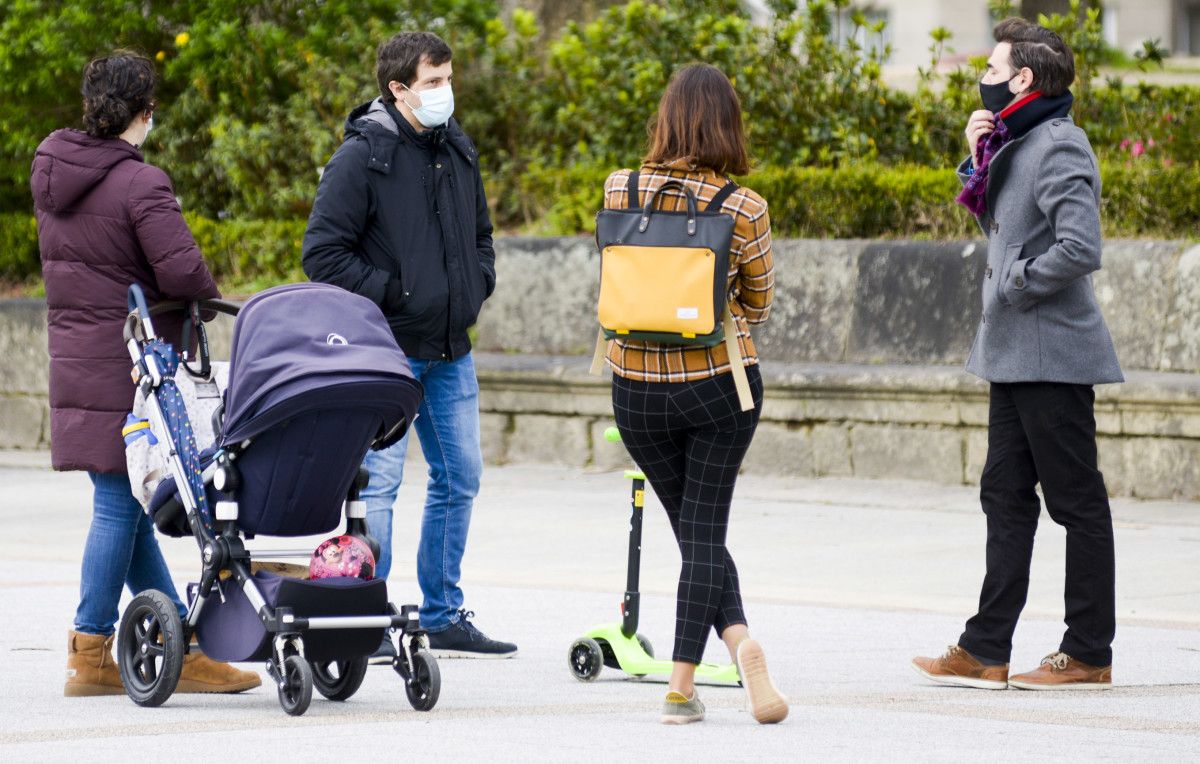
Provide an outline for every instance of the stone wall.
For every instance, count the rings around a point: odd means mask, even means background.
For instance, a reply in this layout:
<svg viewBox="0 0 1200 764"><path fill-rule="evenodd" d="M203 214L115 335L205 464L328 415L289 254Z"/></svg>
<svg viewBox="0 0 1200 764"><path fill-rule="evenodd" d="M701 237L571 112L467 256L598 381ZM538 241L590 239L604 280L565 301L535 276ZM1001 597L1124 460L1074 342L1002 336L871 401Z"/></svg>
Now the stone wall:
<svg viewBox="0 0 1200 764"><path fill-rule="evenodd" d="M984 251L978 242L780 241L776 243L777 293L770 321L756 330L767 390L762 423L746 463L745 471L803 476L847 476L919 479L950 483L977 483L986 451L987 385L961 371L979 316L978 283L982 276ZM485 457L490 463L544 462L611 469L627 463L623 450L600 437L611 421L607 379L585 374L594 339L597 257L590 239L508 238L497 241L498 289L480 317L477 344ZM1096 290L1130 381L1098 389L1097 408L1102 468L1114 495L1200 499L1200 248L1173 242L1107 242L1104 269L1095 278ZM45 313L40 301L0 301L0 448L45 448L47 439ZM228 326L215 330L219 348Z"/></svg>

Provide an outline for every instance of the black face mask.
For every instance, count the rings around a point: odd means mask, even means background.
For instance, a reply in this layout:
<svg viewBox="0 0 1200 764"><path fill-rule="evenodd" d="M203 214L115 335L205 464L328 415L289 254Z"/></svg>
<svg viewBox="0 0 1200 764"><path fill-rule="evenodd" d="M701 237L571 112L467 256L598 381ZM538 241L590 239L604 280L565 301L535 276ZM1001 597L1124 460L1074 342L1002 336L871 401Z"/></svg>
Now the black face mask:
<svg viewBox="0 0 1200 764"><path fill-rule="evenodd" d="M979 83L979 89L983 105L989 111L997 113L1003 110L1013 99L1014 95L1009 88L1009 83L1018 75L1014 75L1004 82L991 84Z"/></svg>

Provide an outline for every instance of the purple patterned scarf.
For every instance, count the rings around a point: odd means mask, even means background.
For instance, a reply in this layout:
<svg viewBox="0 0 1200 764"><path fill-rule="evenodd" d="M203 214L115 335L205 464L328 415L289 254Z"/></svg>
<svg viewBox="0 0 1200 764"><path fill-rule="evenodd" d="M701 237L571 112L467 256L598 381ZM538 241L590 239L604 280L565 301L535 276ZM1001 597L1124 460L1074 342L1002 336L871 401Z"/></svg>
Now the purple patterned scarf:
<svg viewBox="0 0 1200 764"><path fill-rule="evenodd" d="M977 144L976 155L973 159L975 169L956 200L978 217L987 212L987 196L989 168L996 155L1006 144L1023 137L1040 124L1050 120L1069 116L1073 103L1073 95L1068 91L1061 95L1052 97L1043 96L1041 91L1035 91L996 114L995 130Z"/></svg>
<svg viewBox="0 0 1200 764"><path fill-rule="evenodd" d="M1000 149L1012 139L1012 134L1003 119L996 115L994 130L977 144L974 160L974 173L968 178L956 200L977 217L983 215L987 209L988 170L992 159Z"/></svg>

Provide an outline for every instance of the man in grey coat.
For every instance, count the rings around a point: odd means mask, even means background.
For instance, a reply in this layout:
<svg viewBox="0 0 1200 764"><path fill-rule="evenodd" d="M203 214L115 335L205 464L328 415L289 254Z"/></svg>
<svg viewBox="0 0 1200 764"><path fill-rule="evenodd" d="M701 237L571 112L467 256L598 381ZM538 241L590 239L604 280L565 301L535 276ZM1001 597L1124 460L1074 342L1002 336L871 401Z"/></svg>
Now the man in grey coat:
<svg viewBox="0 0 1200 764"><path fill-rule="evenodd" d="M913 668L932 681L988 689L1111 689L1111 645L1115 631L1115 571L1112 521L1103 477L1098 469L1093 385L1123 381L1122 371L1093 290L1091 274L1101 268L1100 179L1097 161L1085 133L1070 120L1071 86L1075 76L1073 52L1056 33L1021 19L1008 19L994 29L997 43L979 88L986 109L971 114L966 131L971 155L958 170L964 187L958 201L974 213L988 240L987 264L982 285L983 315L966 369L991 383L987 459L981 479L981 501L988 528L985 575L978 609L958 641L940 658L914 658ZM1050 518L1066 529L1065 635L1059 647L1033 672L1008 677L1013 632L1027 596L1031 556L1041 506L1034 487L1040 482Z"/></svg>

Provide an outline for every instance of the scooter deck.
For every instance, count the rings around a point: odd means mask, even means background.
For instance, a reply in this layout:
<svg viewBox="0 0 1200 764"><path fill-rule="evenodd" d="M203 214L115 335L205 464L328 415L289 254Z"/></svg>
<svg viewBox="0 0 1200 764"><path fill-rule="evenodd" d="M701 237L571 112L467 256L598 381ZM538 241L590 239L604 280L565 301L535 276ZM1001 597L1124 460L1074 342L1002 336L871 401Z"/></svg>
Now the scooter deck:
<svg viewBox="0 0 1200 764"><path fill-rule="evenodd" d="M619 622L595 626L583 636L607 643L623 671L635 677L651 676L669 676L673 669L673 661L657 659L647 654L636 638L627 637L623 634ZM735 664L718 664L703 662L697 666L695 678L698 682L737 685L740 681L739 671Z"/></svg>

